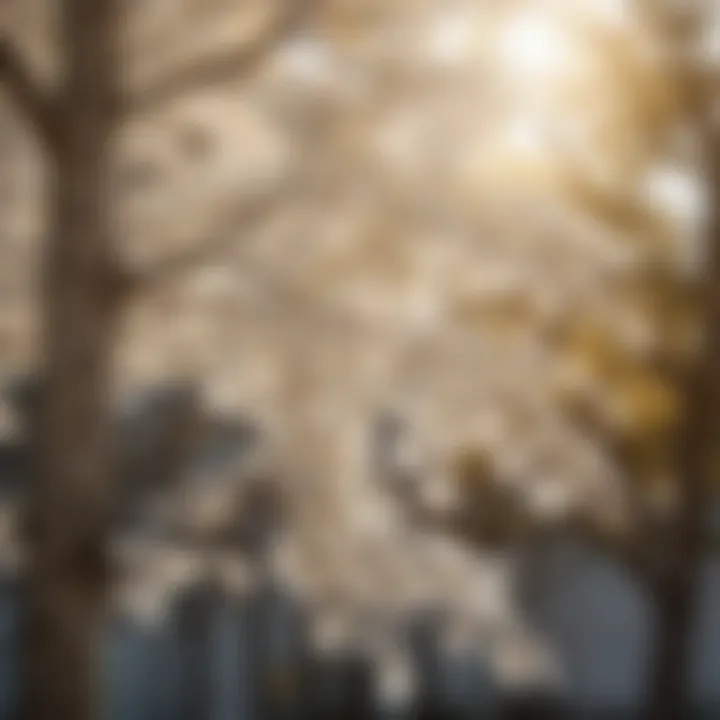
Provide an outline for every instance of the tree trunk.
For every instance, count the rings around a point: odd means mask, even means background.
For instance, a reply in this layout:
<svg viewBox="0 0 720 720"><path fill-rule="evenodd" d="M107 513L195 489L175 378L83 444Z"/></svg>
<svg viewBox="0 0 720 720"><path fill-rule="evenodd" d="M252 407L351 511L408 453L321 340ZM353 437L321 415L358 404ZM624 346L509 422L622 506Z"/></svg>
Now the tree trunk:
<svg viewBox="0 0 720 720"><path fill-rule="evenodd" d="M699 571L693 558L687 558L687 569L677 571L657 598L656 617L656 645L651 680L652 684L647 715L647 720L680 720L690 716L689 699L687 689L692 646L694 606L697 593L695 588Z"/></svg>
<svg viewBox="0 0 720 720"><path fill-rule="evenodd" d="M664 545L669 557L655 589L655 646L651 669L649 704L647 710L647 720L682 720L688 716L688 691L689 667L692 656L693 622L698 598L703 549L705 514L711 469L711 455L714 433L714 412L708 383L714 383L712 376L699 371L689 398L688 416L682 431L678 480L681 484L677 516L669 542ZM708 348L713 350L718 340L707 336Z"/></svg>
<svg viewBox="0 0 720 720"><path fill-rule="evenodd" d="M711 498L720 411L720 387L716 375L720 367L720 142L711 128L707 137L706 167L710 193L710 216L707 231L707 257L701 291L703 346L687 385L685 415L679 438L677 472L679 485L678 506L668 545L670 558L657 588L657 631L647 716L649 720L680 720L688 716L688 679L691 656L694 618L697 603L706 526L706 510Z"/></svg>
<svg viewBox="0 0 720 720"><path fill-rule="evenodd" d="M98 716L103 664L101 640L108 576L107 551L112 500L109 390L111 349L114 332L114 310L106 289L112 251L108 208L109 140L117 109L116 0L66 0L62 5L62 40L66 63L65 82L60 99L58 136L54 144L55 173L51 189L50 234L42 268L43 359L38 461L30 513L30 555L24 714L31 720L84 720Z"/></svg>

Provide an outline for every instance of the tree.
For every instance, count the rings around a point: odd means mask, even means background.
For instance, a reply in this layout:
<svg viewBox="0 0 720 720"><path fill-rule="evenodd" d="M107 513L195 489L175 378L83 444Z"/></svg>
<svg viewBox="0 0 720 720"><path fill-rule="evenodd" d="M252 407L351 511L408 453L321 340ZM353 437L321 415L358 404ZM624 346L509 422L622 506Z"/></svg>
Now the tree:
<svg viewBox="0 0 720 720"><path fill-rule="evenodd" d="M582 532L627 566L652 600L657 622L648 714L653 718L683 718L687 709L687 681L700 567L706 547L706 507L713 498L718 401L716 384L718 319L717 314L717 131L709 117L716 86L695 63L702 43L696 31L713 24L701 11L688 26L688 17L662 16L668 8L651 2L629 45L593 26L590 36L599 43L612 77L601 111L609 115L604 134L590 136L600 148L604 172L594 176L581 153L561 154L557 178L566 203L605 229L598 233L566 212L551 233L573 237L586 253L594 236L600 261L614 252L634 257L625 276L608 266L608 275L615 275L611 291L573 295L571 315L549 325L556 364L574 371L566 375L576 382L562 383L556 401L571 421L600 443L616 477L626 481L621 492L626 523L597 523L597 507L581 510ZM677 259L691 254L695 240L691 228L674 226L657 206L649 205L638 188L661 163L675 164L671 146L678 129L689 130L698 147L686 161L707 187L711 212L701 239L707 261L703 274L687 278ZM498 501L492 482L506 482L501 466L489 459L502 453L502 442L489 452L478 437L469 451L460 447L460 466L454 474L460 479L459 515L441 520L477 542L490 527L484 509ZM519 301L497 314L501 321L514 322L529 336L541 319L533 315L533 303ZM661 49L664 70L645 72L635 53L649 40ZM492 320L487 302L465 305L464 332L471 333L473 311L484 330ZM518 487L513 501L521 507L546 470L540 463L527 474L527 487ZM449 396L438 393L448 367L458 373L457 352L426 384L447 404ZM459 381L466 402L472 385L490 381L478 361L475 372L483 378ZM525 512L514 538L530 523L536 531L548 525ZM550 381L536 366L515 377L536 377L538 387ZM517 514L517 507L506 510L502 525L507 531ZM446 416L437 425L456 435L457 423ZM582 128L584 117L575 105L564 108ZM592 272L582 276L603 286L597 260ZM583 445L570 437L558 458ZM470 405L464 421L468 427L479 405ZM556 258L567 263L572 251L566 247ZM567 279L556 279L568 302ZM547 289L553 269L542 266ZM704 338L699 349L693 341L695 331ZM581 477L590 471L587 465L574 471ZM505 237L522 234L517 224ZM532 446L531 440L517 443L521 450ZM564 491L578 482L570 476ZM549 255L550 239L541 246ZM549 472L560 470L550 462Z"/></svg>
<svg viewBox="0 0 720 720"><path fill-rule="evenodd" d="M128 90L121 62L122 3L117 0L67 0L59 5L59 53L65 72L57 92L49 94L31 76L9 36L0 38L0 77L39 138L51 169L50 224L42 258L42 380L38 457L29 519L31 560L26 624L27 632L24 697L26 717L77 720L96 716L101 686L101 639L111 568L109 544L116 489L110 426L110 393L115 346L123 310L133 292L145 286L145 280L193 267L197 253L152 270L146 279L133 276L122 265L112 210L112 151L114 134L128 115L223 77L237 78L250 71L283 39L310 5L302 2L277 3L267 27L250 41L230 48L224 55L201 60L159 76L145 86Z"/></svg>
<svg viewBox="0 0 720 720"><path fill-rule="evenodd" d="M706 219L704 246L705 269L700 279L699 298L699 326L701 346L684 383L684 411L677 444L676 471L678 475L679 495L668 538L669 555L656 584L658 627L648 710L648 718L680 719L688 713L688 679L693 637L693 622L699 594L701 564L707 544L707 508L712 498L717 469L716 458L717 430L720 423L720 397L716 375L720 362L720 211L718 201L720 186L720 140L715 113L717 80L714 67L703 60L702 50L695 52L704 40L703 28L711 26L714 19L710 7L675 8L671 3L664 20L673 42L678 77L684 88L688 116L698 140L702 157L702 172L707 188L708 215Z"/></svg>
<svg viewBox="0 0 720 720"><path fill-rule="evenodd" d="M314 123L320 144L301 148L312 155L312 176L272 220L291 229L235 247L235 230L246 235L275 208L276 194L225 213L207 241L136 272L124 260L126 231L111 219L119 197L111 180L112 138L129 123L192 90L227 78L229 84L248 75L308 10L305 2L249 3L258 13L244 42L221 43L201 59L170 52L148 72L132 41L121 66L118 47L120 0L66 0L60 53L68 67L58 95L46 99L5 39L0 56L0 75L38 132L54 170L52 230L44 257L43 321L46 361L40 482L35 504L35 568L37 652L33 652L35 716L86 717L107 579L108 518L114 501L108 394L122 318L131 301L194 271L209 252L236 251L243 275L262 287L261 313L241 329L244 346L265 341L272 359L282 358L273 430L282 435L287 484L308 514L303 527L336 553L339 576L354 562L347 550L377 506L358 452L369 418L383 405L407 406L429 447L429 474L440 485L444 474L462 476L464 497L480 511L454 519L461 532L481 542L486 534L477 526L507 513L518 496L531 512L549 510L552 522L568 496L579 513L592 514L611 497L631 503L642 482L618 488L617 476L647 477L654 488L672 430L675 390L665 373L677 373L675 359L656 358L659 368L626 352L618 339L630 289L653 301L660 281L627 273L622 299L604 283L623 254L623 241L663 233L624 191L643 174L662 139L670 84L638 70L634 37L623 44L598 34L615 62L605 131L590 137L616 181L611 189L572 175L565 161L545 152L517 152L514 143L528 139L522 116L527 98L543 120L546 103L527 82L510 87L502 67L494 73L478 9L439 2L325 2L320 22L350 68L342 97L327 104L332 123ZM569 401L613 451L602 457L589 449L553 389L555 369L567 354L587 358L602 400L621 395L629 422L620 429L575 396ZM628 536L602 534L603 545L654 578L668 527L633 524ZM163 42L173 50L183 49L155 3L121 4L142 15L139 45ZM183 149L196 158L207 152L207 138L192 126L180 138ZM497 542L526 529L527 511L514 526L490 533ZM466 442L473 446L456 474L445 463ZM154 168L139 167L124 178L143 187ZM205 15L206 0L186 2L193 23ZM56 682L51 671L70 657L72 672ZM222 26L234 4L213 2ZM511 107L498 110L492 103L512 88ZM553 192L530 201L541 179ZM558 352L541 351L547 337L557 339ZM214 350L195 338L194 351ZM297 66L318 60L301 53ZM476 485L498 481L504 491ZM298 253L298 238L312 238Z"/></svg>

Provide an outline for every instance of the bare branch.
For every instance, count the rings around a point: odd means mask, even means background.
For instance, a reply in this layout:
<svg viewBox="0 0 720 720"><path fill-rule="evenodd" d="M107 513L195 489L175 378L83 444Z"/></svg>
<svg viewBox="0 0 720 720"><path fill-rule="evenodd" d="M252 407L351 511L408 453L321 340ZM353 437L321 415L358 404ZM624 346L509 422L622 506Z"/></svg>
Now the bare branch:
<svg viewBox="0 0 720 720"><path fill-rule="evenodd" d="M282 0L282 9L275 20L251 42L232 47L225 51L187 64L155 79L136 92L129 95L125 101L125 111L130 114L149 110L183 94L231 79L241 79L256 70L263 61L272 54L293 31L301 26L314 4L314 0Z"/></svg>
<svg viewBox="0 0 720 720"><path fill-rule="evenodd" d="M122 269L115 271L119 278L116 282L123 288L123 295L150 292L169 282L174 282L197 269L199 265L211 258L219 256L231 248L237 242L239 234L251 232L271 216L272 211L289 190L289 182L282 182L279 187L262 194L248 203L240 203L224 216L218 228L209 234L207 240L196 245L192 248L173 257L160 261L154 266L137 274Z"/></svg>
<svg viewBox="0 0 720 720"><path fill-rule="evenodd" d="M4 82L12 97L26 117L40 135L43 142L50 147L54 146L57 129L57 114L54 103L46 97L42 90L35 82L26 69L18 51L12 45L8 38L0 38L0 83Z"/></svg>

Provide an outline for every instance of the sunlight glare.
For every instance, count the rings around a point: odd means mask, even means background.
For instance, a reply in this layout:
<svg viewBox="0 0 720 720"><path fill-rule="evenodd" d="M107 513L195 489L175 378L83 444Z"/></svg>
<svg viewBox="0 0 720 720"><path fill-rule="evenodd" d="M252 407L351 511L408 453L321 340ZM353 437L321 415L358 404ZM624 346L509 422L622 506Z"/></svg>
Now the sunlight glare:
<svg viewBox="0 0 720 720"><path fill-rule="evenodd" d="M569 67L574 58L567 33L556 18L535 8L530 8L513 14L499 35L499 53L501 62L524 81L545 81L556 78Z"/></svg>

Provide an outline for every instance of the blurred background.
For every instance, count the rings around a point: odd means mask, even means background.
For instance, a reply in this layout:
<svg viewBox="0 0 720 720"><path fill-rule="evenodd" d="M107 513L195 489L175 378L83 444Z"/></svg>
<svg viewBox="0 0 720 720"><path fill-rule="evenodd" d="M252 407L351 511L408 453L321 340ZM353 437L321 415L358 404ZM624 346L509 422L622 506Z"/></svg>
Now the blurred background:
<svg viewBox="0 0 720 720"><path fill-rule="evenodd" d="M251 720L409 718L635 718L676 720L720 715L720 465L716 450L720 403L720 140L717 105L720 82L720 6L713 0L4 0L0 4L0 718L38 720Z"/></svg>

